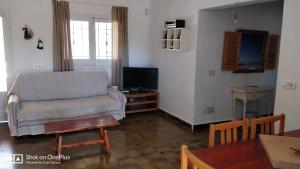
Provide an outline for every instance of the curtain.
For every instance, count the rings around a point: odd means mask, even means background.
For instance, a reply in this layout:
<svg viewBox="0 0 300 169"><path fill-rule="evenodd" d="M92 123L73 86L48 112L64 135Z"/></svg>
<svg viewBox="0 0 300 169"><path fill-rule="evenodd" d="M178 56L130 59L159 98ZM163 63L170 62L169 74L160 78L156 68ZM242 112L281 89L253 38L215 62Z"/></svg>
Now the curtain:
<svg viewBox="0 0 300 169"><path fill-rule="evenodd" d="M122 85L123 67L129 66L128 65L129 60L128 57L128 8L124 7L112 7L112 42L113 46L112 57L112 85L118 86L118 87L122 89Z"/></svg>
<svg viewBox="0 0 300 169"><path fill-rule="evenodd" d="M71 46L70 27L69 3L70 2L53 0L53 71L73 71L73 63Z"/></svg>

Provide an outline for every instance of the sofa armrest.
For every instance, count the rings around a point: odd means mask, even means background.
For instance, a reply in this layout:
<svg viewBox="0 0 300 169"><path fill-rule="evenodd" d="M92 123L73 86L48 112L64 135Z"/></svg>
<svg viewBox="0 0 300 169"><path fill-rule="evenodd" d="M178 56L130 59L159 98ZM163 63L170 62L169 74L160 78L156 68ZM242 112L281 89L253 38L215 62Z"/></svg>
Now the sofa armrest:
<svg viewBox="0 0 300 169"><path fill-rule="evenodd" d="M10 132L12 136L16 136L17 134L17 115L19 111L19 107L20 103L19 97L16 95L10 95L7 102L6 111L8 115L8 123L10 130Z"/></svg>
<svg viewBox="0 0 300 169"><path fill-rule="evenodd" d="M108 95L112 97L114 99L123 103L124 107L125 105L127 101L127 100L124 94L116 89L112 88L108 88Z"/></svg>

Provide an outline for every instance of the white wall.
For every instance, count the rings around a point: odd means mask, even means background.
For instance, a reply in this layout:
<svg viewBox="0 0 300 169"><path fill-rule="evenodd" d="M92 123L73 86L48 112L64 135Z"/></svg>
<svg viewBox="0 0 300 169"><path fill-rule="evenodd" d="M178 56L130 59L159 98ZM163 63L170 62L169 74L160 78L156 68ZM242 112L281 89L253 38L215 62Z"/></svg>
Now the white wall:
<svg viewBox="0 0 300 169"><path fill-rule="evenodd" d="M273 2L264 4L252 5L231 9L233 8L218 10L200 11L199 16L198 49L196 69L195 109L194 124L200 124L228 120L232 118L232 113L231 88L233 87L251 85L263 85L273 87L275 90L276 84L276 70L269 70L262 73L252 73L236 74L229 71L221 71L224 36L224 31L235 31L238 29L248 29L269 31L272 34L280 34L281 30L283 4L280 2ZM267 102L262 102L260 108L260 113L272 113ZM234 23L233 18L234 10L238 15L238 23ZM215 107L215 112L208 114L207 109L209 107ZM248 108L255 108L254 103L248 105ZM216 75L210 76L209 74L210 71L214 71ZM240 117L241 113L237 113ZM241 109L236 111L241 112Z"/></svg>
<svg viewBox="0 0 300 169"><path fill-rule="evenodd" d="M33 71L33 65L36 64L41 65L43 71L52 71L52 42L52 0L28 0L24 1L18 0L0 0L0 11L6 11L10 15L9 19L10 23L10 36L11 40L10 47L12 52L7 57L7 61L10 69L8 71L8 81L10 83L17 73L31 71ZM148 17L145 13L145 8L149 8L149 0L70 0L70 7L72 12L79 13L87 13L91 14L95 12L105 15L109 15L112 6L125 6L129 8L129 29L129 62L130 66L148 66L148 34ZM32 40L24 40L22 28L26 24L34 31L34 36ZM40 50L36 49L37 41L40 37L44 42L44 50ZM3 99L6 93L2 93L0 96L0 112L5 112L3 106ZM0 113L0 119L2 114Z"/></svg>
<svg viewBox="0 0 300 169"><path fill-rule="evenodd" d="M29 0L25 2L26 1L8 0L0 0L0 11L4 11L8 16L9 26L10 28L8 34L9 34L6 38L10 39L8 46L10 52L6 54L7 69L7 73L8 83L10 84L16 73L26 71L31 71L33 68L33 64L37 63L38 64L44 65L44 69L52 69L52 37L50 32L52 32L52 15L51 2L50 0L46 1ZM33 29L34 33L34 37L31 41L25 40L24 41L22 28L26 23ZM36 49L37 41L38 37L44 40L45 45L45 49L41 51L41 50ZM0 94L1 99L0 110L0 118L3 118L4 106L3 108L5 93Z"/></svg>
<svg viewBox="0 0 300 169"><path fill-rule="evenodd" d="M296 0L285 0L284 5L283 21L282 30L281 42L280 53L278 76L277 85L277 92L275 104L275 114L286 113L286 130L292 130L300 128L300 106L299 102L300 98L300 78L299 74L300 70L300 45L299 47L300 41L300 24L299 20L300 16L300 11L299 9L300 5L300 1ZM297 84L297 89L293 91L294 90L288 90L281 88L285 81L291 81Z"/></svg>
<svg viewBox="0 0 300 169"><path fill-rule="evenodd" d="M44 1L30 0L26 1L8 0L0 0L0 9L8 12L10 16L9 18L10 22L10 34L11 42L10 47L12 51L10 55L6 56L8 59L12 58L14 63L7 63L15 68L8 72L9 80L11 80L15 74L19 72L32 70L35 63L43 65L45 69L52 69L52 34L51 36L52 28L52 15L51 2L50 0ZM29 25L34 32L34 36L32 40L24 40L22 28L25 24ZM36 49L37 41L38 38L40 38L44 41L45 45L45 50L40 50Z"/></svg>
<svg viewBox="0 0 300 169"><path fill-rule="evenodd" d="M160 1L152 0L150 4L151 8L150 27L150 50L149 52L151 57L150 64L159 68L159 90L161 99L160 100L160 108L181 119L191 124L194 124L195 100L195 88L199 86L195 86L196 68L196 61L198 21L198 10L203 9L236 4L236 0L191 0L162 0ZM178 53L166 51L160 49L160 29L163 28L163 23L168 19L186 19L189 34L190 50L186 52L182 52ZM240 3L253 3L258 1L252 0L239 0ZM263 0L259 0L260 3L265 1Z"/></svg>

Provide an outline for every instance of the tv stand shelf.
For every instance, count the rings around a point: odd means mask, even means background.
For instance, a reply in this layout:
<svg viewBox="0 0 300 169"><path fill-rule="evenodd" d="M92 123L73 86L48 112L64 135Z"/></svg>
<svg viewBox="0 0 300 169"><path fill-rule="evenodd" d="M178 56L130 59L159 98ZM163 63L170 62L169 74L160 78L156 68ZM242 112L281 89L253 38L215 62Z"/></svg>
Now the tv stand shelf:
<svg viewBox="0 0 300 169"><path fill-rule="evenodd" d="M127 100L125 113L127 114L145 112L159 110L159 93L157 92L131 92L126 94L125 95L127 99Z"/></svg>

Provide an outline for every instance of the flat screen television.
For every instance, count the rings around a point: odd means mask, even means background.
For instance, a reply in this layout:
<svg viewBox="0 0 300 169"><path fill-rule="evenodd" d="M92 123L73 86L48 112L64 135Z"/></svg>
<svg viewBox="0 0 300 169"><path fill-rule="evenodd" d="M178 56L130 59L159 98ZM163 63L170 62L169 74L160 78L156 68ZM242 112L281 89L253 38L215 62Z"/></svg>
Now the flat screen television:
<svg viewBox="0 0 300 169"><path fill-rule="evenodd" d="M123 89L130 90L157 90L158 88L158 68L151 68L133 67L124 67L123 70Z"/></svg>
<svg viewBox="0 0 300 169"><path fill-rule="evenodd" d="M240 45L239 62L239 67L237 71L238 72L263 72L264 70L264 56L266 41L268 34L268 32L264 31L242 30L238 30L238 32L241 32L241 41Z"/></svg>

